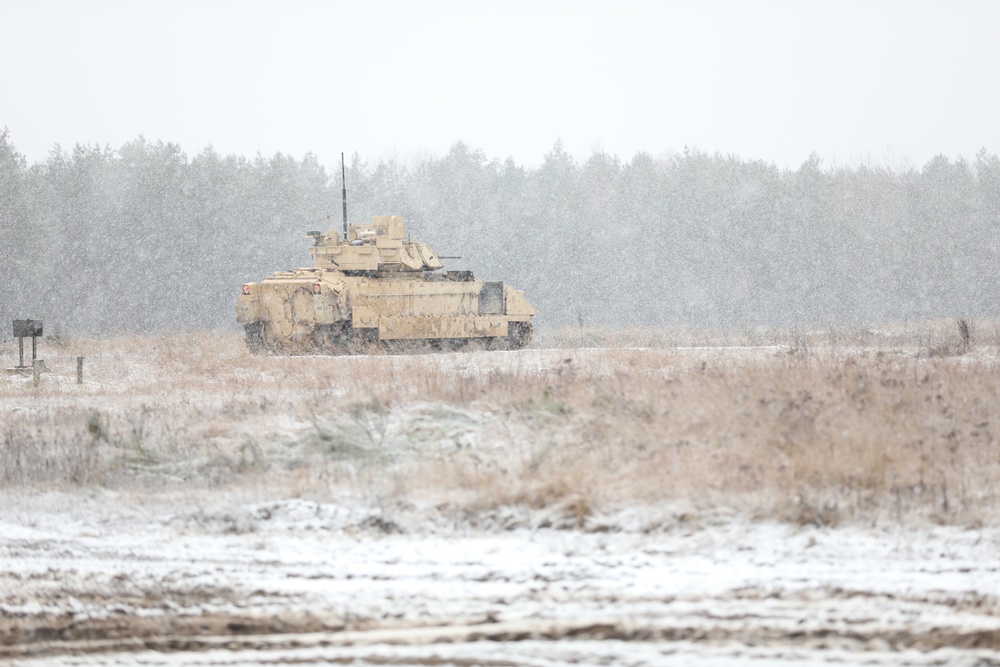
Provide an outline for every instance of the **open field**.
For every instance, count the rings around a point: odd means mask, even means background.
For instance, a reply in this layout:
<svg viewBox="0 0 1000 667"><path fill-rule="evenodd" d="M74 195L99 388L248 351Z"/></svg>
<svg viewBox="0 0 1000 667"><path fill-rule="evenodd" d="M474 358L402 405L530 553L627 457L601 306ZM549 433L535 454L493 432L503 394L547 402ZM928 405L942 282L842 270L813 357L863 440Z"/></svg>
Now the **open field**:
<svg viewBox="0 0 1000 667"><path fill-rule="evenodd" d="M70 660L163 662L355 661L359 664L464 664L496 658L499 664L655 664L672 658L719 664L872 660L897 664L1000 664L1000 387L1000 337L991 323L977 323L966 340L953 322L846 332L559 331L545 333L526 351L404 356L255 358L233 333L41 342L40 353L49 369L35 386L30 376L0 375L0 654L28 663ZM76 385L75 358L85 356L85 383ZM6 345L0 363L12 367L16 348Z"/></svg>
<svg viewBox="0 0 1000 667"><path fill-rule="evenodd" d="M52 488L177 489L198 493L207 488L238 487L291 495L361 493L381 503L431 503L473 521L499 508L569 508L581 526L594 509L679 501L696 507L737 506L757 518L833 522L840 520L899 521L918 515L940 522L970 524L995 520L1000 501L1000 473L995 439L1000 433L1000 384L996 381L1000 352L996 344L978 343L960 355L960 342L946 332L915 335L871 334L868 341L802 334L769 340L694 339L695 345L680 344L661 333L632 332L633 340L615 341L600 332L561 332L520 353L488 352L404 356L312 357L258 357L247 354L236 334L203 334L44 344L42 353L50 370L35 387L30 376L0 376L0 480L6 489ZM75 383L75 357L85 356L85 383ZM580 347L580 343L612 343L613 347Z"/></svg>

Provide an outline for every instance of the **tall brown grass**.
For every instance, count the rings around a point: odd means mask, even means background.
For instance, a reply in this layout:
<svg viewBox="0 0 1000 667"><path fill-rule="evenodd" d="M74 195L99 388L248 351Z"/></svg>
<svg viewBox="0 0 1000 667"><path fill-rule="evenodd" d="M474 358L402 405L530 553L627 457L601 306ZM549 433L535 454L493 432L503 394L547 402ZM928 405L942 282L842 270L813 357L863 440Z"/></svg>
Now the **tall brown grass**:
<svg viewBox="0 0 1000 667"><path fill-rule="evenodd" d="M694 332L589 332L589 339L615 343L610 347L574 347L563 332L539 337L546 349L491 353L347 357L258 357L248 354L236 334L200 334L71 341L42 350L50 370L36 388L26 376L0 376L0 484L22 488L109 486L124 488L186 488L196 493L215 486L245 485L262 493L329 495L358 491L382 501L426 501L473 517L508 507L549 509L582 526L604 511L639 504L678 504L696 510L726 505L754 516L813 523L923 519L947 522L993 523L1000 519L1000 386L995 332L982 323L963 339L954 322L929 324L920 331L784 332L772 336ZM75 357L86 356L84 385L75 384Z"/></svg>

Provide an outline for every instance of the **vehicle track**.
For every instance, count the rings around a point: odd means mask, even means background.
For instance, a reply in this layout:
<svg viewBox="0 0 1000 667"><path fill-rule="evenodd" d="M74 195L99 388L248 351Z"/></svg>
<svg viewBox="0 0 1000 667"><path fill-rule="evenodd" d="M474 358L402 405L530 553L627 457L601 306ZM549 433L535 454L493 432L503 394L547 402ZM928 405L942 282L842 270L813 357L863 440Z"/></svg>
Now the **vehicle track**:
<svg viewBox="0 0 1000 667"><path fill-rule="evenodd" d="M945 649L982 650L996 652L996 664L1000 664L1000 629L964 631L933 631L913 632L902 629L819 628L800 630L760 627L748 632L746 628L689 626L608 618L563 619L556 621L526 620L462 625L376 628L364 630L308 631L294 626L303 621L289 620L282 622L285 632L260 632L268 629L264 623L226 617L222 618L203 618L197 630L210 630L206 634L157 634L111 638L62 641L49 640L0 646L0 658L34 658L59 655L108 654L144 651L171 652L238 651L267 651L370 646L419 646L431 644L465 644L479 642L545 642L581 640L651 643L672 642L692 642L704 645L724 645L734 643L749 647L777 647L819 650L830 649L864 651L879 649L897 651L912 649L927 652ZM316 622L312 620L303 622L306 627ZM225 634L210 632L225 628Z"/></svg>

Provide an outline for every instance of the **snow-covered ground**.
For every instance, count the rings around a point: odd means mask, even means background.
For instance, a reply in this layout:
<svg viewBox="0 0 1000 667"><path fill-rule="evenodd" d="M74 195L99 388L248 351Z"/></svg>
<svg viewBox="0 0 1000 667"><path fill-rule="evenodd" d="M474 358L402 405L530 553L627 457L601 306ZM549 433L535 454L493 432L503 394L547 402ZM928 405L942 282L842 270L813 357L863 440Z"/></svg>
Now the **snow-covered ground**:
<svg viewBox="0 0 1000 667"><path fill-rule="evenodd" d="M164 665L197 664L512 665L803 664L1000 665L1000 529L994 517L995 446L989 436L997 351L991 347L945 358L910 350L784 347L551 349L414 356L251 358L229 340L193 346L154 340L121 351L91 345L85 383L75 384L75 351L50 352L50 370L36 388L30 376L5 376L0 398L6 442L24 441L2 459L10 486L0 488L0 660L19 665L81 664ZM795 500L802 485L771 485L752 508L724 484L699 497L694 491L721 478L716 459L746 485L738 450L799 435L803 418L831 416L890 424L882 434L891 440L904 420L914 440L964 437L953 449L892 445L893 496L874 483L856 502L842 494L840 517L827 520ZM673 429L670 477L647 476L660 487L672 480L682 491L656 495L632 489L665 429ZM843 368L878 386L872 413L852 409L862 402L839 384ZM915 451L936 465L916 488L905 476ZM725 454L701 466L680 467L698 436L705 451ZM764 384L725 392L748 366ZM708 471L679 486L676 470ZM602 494L589 492L610 480L626 490ZM818 356L845 360L798 365L793 360ZM799 409L798 394L823 408ZM559 476L591 451L585 466ZM775 447L759 446L759 459L774 455ZM916 421L928 409L941 420ZM737 409L757 419L729 419Z"/></svg>
<svg viewBox="0 0 1000 667"><path fill-rule="evenodd" d="M545 511L536 511L514 529L474 529L447 519L433 507L375 506L358 499L332 505L297 499L250 501L252 493L231 490L204 494L126 494L97 490L90 493L5 493L0 521L0 625L3 629L2 655L17 665L78 664L203 664L510 665L799 664L1000 665L1000 529L984 528L883 526L822 528L754 522L728 509L691 516L676 508L638 507L598 516L587 530L546 528Z"/></svg>

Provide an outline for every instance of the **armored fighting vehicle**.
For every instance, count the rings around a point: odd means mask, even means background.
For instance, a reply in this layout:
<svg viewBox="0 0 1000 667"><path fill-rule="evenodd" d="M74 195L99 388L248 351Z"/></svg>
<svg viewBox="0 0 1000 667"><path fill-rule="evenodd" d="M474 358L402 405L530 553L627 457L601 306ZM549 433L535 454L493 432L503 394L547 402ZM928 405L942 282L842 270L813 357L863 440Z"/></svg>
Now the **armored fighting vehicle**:
<svg viewBox="0 0 1000 667"><path fill-rule="evenodd" d="M247 345L252 351L276 354L359 353L381 346L395 352L422 348L455 349L478 340L486 349L518 349L528 344L532 335L531 318L536 312L521 292L501 282L488 282L475 278L471 271L445 271L441 259L424 243L411 241L405 235L403 218L395 216L377 216L368 224L346 225L346 193L344 231L309 232L313 267L275 273L263 281L244 284L236 304L237 321L244 325Z"/></svg>

